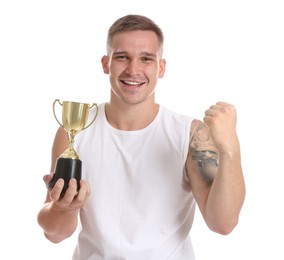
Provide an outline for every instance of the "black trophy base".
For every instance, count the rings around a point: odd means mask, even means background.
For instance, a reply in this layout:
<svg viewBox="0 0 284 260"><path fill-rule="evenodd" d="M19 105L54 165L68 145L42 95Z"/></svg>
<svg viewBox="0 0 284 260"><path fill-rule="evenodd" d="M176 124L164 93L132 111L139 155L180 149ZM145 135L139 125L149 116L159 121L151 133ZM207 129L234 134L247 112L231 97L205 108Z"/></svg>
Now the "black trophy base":
<svg viewBox="0 0 284 260"><path fill-rule="evenodd" d="M62 193L64 194L68 187L69 182L71 178L75 178L77 181L77 190L79 190L80 186L81 175L82 163L80 159L62 158L58 158L56 164L54 175L52 179L49 184L49 188L53 188L57 180L61 178L64 180L64 185Z"/></svg>

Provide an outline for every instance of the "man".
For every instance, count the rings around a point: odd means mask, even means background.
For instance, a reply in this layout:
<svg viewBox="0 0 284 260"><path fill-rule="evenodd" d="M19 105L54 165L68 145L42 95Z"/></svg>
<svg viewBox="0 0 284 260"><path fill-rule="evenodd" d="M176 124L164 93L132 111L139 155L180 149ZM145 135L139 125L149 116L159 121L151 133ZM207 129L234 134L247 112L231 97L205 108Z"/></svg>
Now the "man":
<svg viewBox="0 0 284 260"><path fill-rule="evenodd" d="M109 29L107 43L107 55L102 57L101 62L104 73L109 75L111 90L109 103L100 104L98 117L92 126L78 134L75 141L75 148L83 163L82 178L78 192L76 179L71 179L65 194L61 197L64 181L60 178L53 188L48 190L46 200L38 216L39 225L43 228L45 236L52 242L57 243L71 236L77 228L80 218L81 226L78 243L73 256L73 260L100 259L129 259L133 260L160 259L195 260L190 238L190 234L196 202L206 223L210 229L221 234L229 234L237 224L245 196L245 187L241 163L240 147L236 129L236 110L233 105L223 102L218 102L205 111L204 122L172 112L155 102L155 89L159 78L164 77L166 62L162 57L163 49L163 33L155 23L146 17L137 15L127 15L117 20ZM44 176L46 185L52 179L56 160L68 146L68 138L64 129L59 128L54 140L52 157L51 174Z"/></svg>

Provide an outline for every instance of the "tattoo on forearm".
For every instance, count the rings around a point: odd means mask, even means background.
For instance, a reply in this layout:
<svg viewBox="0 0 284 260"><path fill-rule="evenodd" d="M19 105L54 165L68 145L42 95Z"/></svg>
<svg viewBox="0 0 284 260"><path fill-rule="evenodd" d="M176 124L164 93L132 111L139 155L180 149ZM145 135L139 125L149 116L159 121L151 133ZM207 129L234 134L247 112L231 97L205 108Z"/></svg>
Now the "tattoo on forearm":
<svg viewBox="0 0 284 260"><path fill-rule="evenodd" d="M200 172L206 183L210 185L212 184L214 179L214 175L212 173L212 167L214 168L218 167L218 153L214 151L206 150L195 150L192 156L192 159L197 161L199 169L200 167Z"/></svg>

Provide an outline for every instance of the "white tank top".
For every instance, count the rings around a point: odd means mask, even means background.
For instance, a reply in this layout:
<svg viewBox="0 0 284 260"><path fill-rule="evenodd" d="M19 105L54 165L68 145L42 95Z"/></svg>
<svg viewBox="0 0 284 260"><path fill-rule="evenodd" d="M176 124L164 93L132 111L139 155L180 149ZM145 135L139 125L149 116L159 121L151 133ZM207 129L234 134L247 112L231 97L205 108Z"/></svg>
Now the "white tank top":
<svg viewBox="0 0 284 260"><path fill-rule="evenodd" d="M88 181L91 186L91 193L90 197L80 213L81 224L78 243L73 256L73 260L95 260L99 259L110 260L161 260L165 259L176 260L191 260L195 259L189 234L192 224L195 208L195 203L189 183L185 173L185 163L188 151L190 127L192 118L177 114L161 106L157 115L153 122L144 129L135 131L124 131L113 128L108 122L105 115L105 104L100 104L98 117L92 125L78 134L75 138L75 148L82 162L82 178ZM94 116L95 110L90 110L89 120Z"/></svg>

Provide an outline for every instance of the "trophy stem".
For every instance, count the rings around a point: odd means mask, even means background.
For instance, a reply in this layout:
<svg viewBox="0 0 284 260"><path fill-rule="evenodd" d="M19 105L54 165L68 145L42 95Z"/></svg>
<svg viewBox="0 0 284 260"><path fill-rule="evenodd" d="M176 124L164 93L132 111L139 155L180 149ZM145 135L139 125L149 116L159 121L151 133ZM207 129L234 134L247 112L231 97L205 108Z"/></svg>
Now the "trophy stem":
<svg viewBox="0 0 284 260"><path fill-rule="evenodd" d="M79 157L76 152L74 148L74 139L75 135L72 130L69 134L68 132L69 138L69 146L60 157L62 158L79 159Z"/></svg>
<svg viewBox="0 0 284 260"><path fill-rule="evenodd" d="M69 134L69 148L70 150L74 150L74 141L75 135L72 130Z"/></svg>

